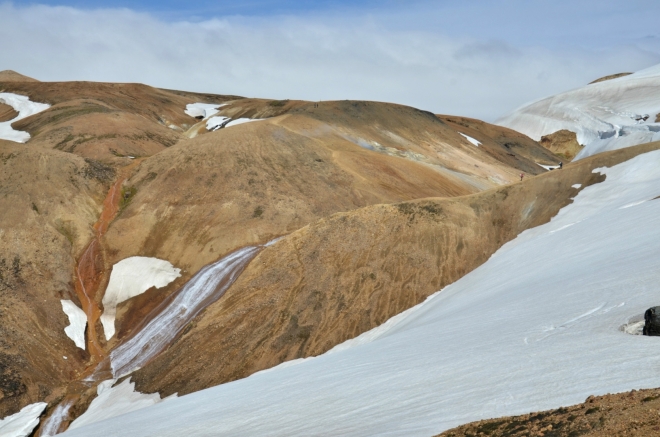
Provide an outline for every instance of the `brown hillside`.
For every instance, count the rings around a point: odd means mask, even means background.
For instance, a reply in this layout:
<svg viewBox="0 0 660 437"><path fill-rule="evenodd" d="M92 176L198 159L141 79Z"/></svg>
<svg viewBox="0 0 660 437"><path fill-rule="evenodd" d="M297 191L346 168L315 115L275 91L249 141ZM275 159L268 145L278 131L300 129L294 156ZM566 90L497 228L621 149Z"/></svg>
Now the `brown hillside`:
<svg viewBox="0 0 660 437"><path fill-rule="evenodd" d="M11 120L15 118L19 115L19 113L13 109L14 108L4 103L0 100L0 122L3 122Z"/></svg>
<svg viewBox="0 0 660 437"><path fill-rule="evenodd" d="M3 341L0 356L0 417L17 412L24 405L48 399L52 391L75 378L84 367L89 354L76 347L63 331L69 322L61 307L60 299L69 299L79 303L73 291L73 269L76 255L91 237L91 226L95 221L108 184L114 175L112 170L77 156L56 151L35 149L7 141L0 141L0 335Z"/></svg>
<svg viewBox="0 0 660 437"><path fill-rule="evenodd" d="M577 436L592 437L626 436L639 437L660 435L660 389L651 389L596 397L590 396L583 404L519 416L486 420L464 425L440 434L439 437L469 437L486 435L493 437L519 437L534 436L557 437L573 437Z"/></svg>
<svg viewBox="0 0 660 437"><path fill-rule="evenodd" d="M566 166L563 170L546 173L523 182L473 195L449 199L427 199L390 205L377 205L350 212L336 214L305 227L261 252L222 299L210 306L169 349L134 375L140 391L184 394L243 377L291 359L317 355L384 322L389 318L419 303L431 294L458 279L484 262L502 245L526 229L545 223L579 192L571 186L578 183L587 186L603 179L592 172L592 168L615 165L645 151L657 149L660 143L651 144L601 154Z"/></svg>
<svg viewBox="0 0 660 437"><path fill-rule="evenodd" d="M0 82L38 82L38 80L32 78L27 76L25 76L12 70L4 70L0 72Z"/></svg>
<svg viewBox="0 0 660 437"><path fill-rule="evenodd" d="M556 165L558 161L556 157L542 148L538 147L538 143L525 135L507 128L491 124L478 120L465 117L436 115L457 131L467 135L481 142L481 148L492 157L517 169L533 175L540 174L543 170L539 171L539 164L550 165Z"/></svg>
<svg viewBox="0 0 660 437"><path fill-rule="evenodd" d="M186 105L197 101L201 96L194 93L175 93L139 84L117 84L86 82L0 82L0 88L5 91L29 96L31 100L53 105L47 110L13 124L14 129L28 131L31 135L30 145L52 148L121 166L126 164L129 156L137 157L150 156L175 144L183 137L182 132L197 121L184 113ZM214 96L208 101L219 103L228 99L224 96Z"/></svg>
<svg viewBox="0 0 660 437"><path fill-rule="evenodd" d="M427 197L453 197L477 192L518 178L519 169L496 159L484 149L469 144L453 129L432 115L405 106L367 102L324 102L315 107L313 103L287 102L292 107L286 115L224 129L187 140L144 161L135 175L127 181L125 189L133 193L130 203L111 227L106 239L113 263L132 255L153 256L168 260L183 268L187 278L205 265L240 247L265 242L277 236L288 234L322 217L374 204L397 202ZM155 305L154 296L148 293L125 304L126 322L120 306L118 321L119 339L126 334L148 306ZM263 110L264 101L245 99L229 105L230 110ZM536 143L528 139L517 149L552 159L551 155ZM520 154L519 161L538 173L546 171ZM264 116L254 112L240 115ZM165 293L158 292L155 296L165 297Z"/></svg>

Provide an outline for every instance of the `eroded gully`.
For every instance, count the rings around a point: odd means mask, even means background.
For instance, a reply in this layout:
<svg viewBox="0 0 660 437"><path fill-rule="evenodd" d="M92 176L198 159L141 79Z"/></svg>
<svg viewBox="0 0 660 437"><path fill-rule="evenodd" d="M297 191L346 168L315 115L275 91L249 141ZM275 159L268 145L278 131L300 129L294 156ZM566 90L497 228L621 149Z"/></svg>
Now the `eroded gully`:
<svg viewBox="0 0 660 437"><path fill-rule="evenodd" d="M70 411L80 399L80 386L90 389L109 377L116 378L129 374L145 365L159 355L204 308L218 300L235 281L250 262L265 247L271 244L244 247L203 268L183 286L153 310L134 331L132 335L121 342L108 354L100 345L95 327L101 313L96 297L104 272L104 263L101 239L119 210L121 187L131 169L127 167L110 189L105 199L102 214L94 227L96 236L84 250L76 269L76 291L88 319L87 346L92 358L90 371L84 373L79 381L74 381L71 386L79 385L60 402L42 422L36 435L42 437L64 432L71 421Z"/></svg>

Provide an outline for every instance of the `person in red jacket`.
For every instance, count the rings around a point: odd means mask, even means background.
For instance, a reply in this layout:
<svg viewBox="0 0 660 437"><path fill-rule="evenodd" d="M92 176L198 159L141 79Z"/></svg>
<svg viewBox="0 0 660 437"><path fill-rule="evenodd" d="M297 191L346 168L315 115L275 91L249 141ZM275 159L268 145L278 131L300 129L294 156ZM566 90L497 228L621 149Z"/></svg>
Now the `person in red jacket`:
<svg viewBox="0 0 660 437"><path fill-rule="evenodd" d="M524 173L521 173L520 175L520 179L522 182L524 175Z"/></svg>

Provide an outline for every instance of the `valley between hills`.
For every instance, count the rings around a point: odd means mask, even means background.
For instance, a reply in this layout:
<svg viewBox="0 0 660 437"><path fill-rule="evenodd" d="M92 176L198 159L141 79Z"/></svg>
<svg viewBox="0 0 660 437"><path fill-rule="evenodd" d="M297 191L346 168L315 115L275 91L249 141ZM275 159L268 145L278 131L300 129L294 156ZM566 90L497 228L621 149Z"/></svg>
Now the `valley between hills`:
<svg viewBox="0 0 660 437"><path fill-rule="evenodd" d="M599 421L566 419L587 396L660 386L652 371L626 379L634 363L653 366L645 336L629 336L622 327L654 302L653 276L616 270L631 265L653 272L654 230L643 233L658 204L653 167L660 149L655 113L660 74L657 69L598 81L548 102L541 101L492 123L382 102L273 100L160 89L140 84L38 81L11 71L0 72L0 384L0 435L16 436L79 435L363 435L389 433L400 435L611 435L656 426L641 408L628 418L618 398L597 398ZM555 356L570 358L582 326L629 348L630 365L612 358L600 367L587 364L578 384L544 366ZM632 97L611 103L614 109L563 125L559 114L577 100L599 105L623 89ZM516 357L523 356L545 376L517 372ZM493 378L492 391L480 392L476 381ZM633 404L656 405L635 393L629 396ZM464 425L469 422L519 414L525 416ZM615 292L608 289L608 273L620 285ZM582 261L592 276L573 271ZM554 275L573 282L552 285ZM629 257L604 268L621 254ZM593 350L602 354L606 339Z"/></svg>

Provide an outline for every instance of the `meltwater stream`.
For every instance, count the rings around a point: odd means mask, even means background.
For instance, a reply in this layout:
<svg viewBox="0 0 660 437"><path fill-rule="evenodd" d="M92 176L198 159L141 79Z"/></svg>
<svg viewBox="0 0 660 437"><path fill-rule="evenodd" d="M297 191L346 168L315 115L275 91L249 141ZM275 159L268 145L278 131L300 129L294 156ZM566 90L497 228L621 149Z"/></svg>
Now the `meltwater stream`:
<svg viewBox="0 0 660 437"><path fill-rule="evenodd" d="M220 298L233 283L247 265L265 246L249 246L233 252L215 263L205 267L189 280L170 302L156 309L157 314L143 327L134 335L114 349L110 354L110 363L113 377L117 378L130 373L142 367L166 348L189 322L203 309Z"/></svg>

